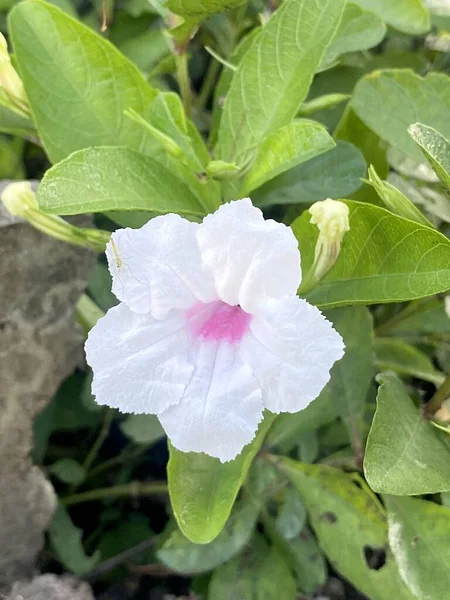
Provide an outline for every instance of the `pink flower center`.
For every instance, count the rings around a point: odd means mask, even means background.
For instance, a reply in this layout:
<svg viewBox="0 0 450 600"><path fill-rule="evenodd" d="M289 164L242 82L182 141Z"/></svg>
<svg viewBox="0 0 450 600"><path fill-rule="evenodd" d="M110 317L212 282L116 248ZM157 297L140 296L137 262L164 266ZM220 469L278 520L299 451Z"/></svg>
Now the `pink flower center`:
<svg viewBox="0 0 450 600"><path fill-rule="evenodd" d="M251 319L251 315L247 313L239 306L231 306L219 300L206 304L199 302L194 306L186 311L186 316L189 326L194 337L206 340L222 341L223 340L233 343L238 343L243 337L248 330Z"/></svg>

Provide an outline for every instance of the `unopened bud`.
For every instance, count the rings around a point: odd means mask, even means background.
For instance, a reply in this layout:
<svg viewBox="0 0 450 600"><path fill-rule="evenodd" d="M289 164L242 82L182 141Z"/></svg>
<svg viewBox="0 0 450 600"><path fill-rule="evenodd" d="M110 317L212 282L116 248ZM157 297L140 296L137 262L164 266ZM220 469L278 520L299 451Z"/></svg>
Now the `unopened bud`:
<svg viewBox="0 0 450 600"><path fill-rule="evenodd" d="M59 240L79 246L86 247L102 252L105 250L106 244L110 238L109 232L88 228L82 228L72 225L60 217L55 215L48 215L42 212L39 208L38 202L29 182L24 181L8 184L1 195L1 199L6 208L12 215L20 217L29 222L32 226L46 234Z"/></svg>
<svg viewBox="0 0 450 600"><path fill-rule="evenodd" d="M349 221L349 207L343 202L330 199L317 202L310 207L309 211L311 215L310 222L318 226L319 234L315 249L314 262L307 276L300 289L303 294L309 291L320 281L324 278L336 262L340 252L342 240L346 232L350 230Z"/></svg>
<svg viewBox="0 0 450 600"><path fill-rule="evenodd" d="M241 170L239 166L234 163L231 163L220 160L214 160L210 161L206 167L206 171L208 175L215 179L219 180L234 179L240 174Z"/></svg>
<svg viewBox="0 0 450 600"><path fill-rule="evenodd" d="M29 116L29 109L28 100L23 85L22 81L12 64L8 52L6 39L0 32L0 93L3 98L4 103L12 110L24 116Z"/></svg>

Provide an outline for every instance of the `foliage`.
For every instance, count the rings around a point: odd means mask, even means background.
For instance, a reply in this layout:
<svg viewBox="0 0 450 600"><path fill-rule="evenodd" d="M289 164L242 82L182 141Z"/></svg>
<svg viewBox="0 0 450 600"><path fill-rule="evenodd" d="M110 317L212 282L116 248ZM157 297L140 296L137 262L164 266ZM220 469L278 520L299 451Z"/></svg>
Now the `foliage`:
<svg viewBox="0 0 450 600"><path fill-rule="evenodd" d="M126 415L97 406L90 392L91 373L81 368L64 382L51 404L35 421L33 460L44 468L60 497L41 562L44 569L92 575L99 591L132 573L183 576L185 587L204 600L292 600L324 589L333 573L346 591L375 600L427 598L450 600L449 575L450 409L450 321L443 298L450 288L450 97L449 56L432 40L448 34L450 19L424 0L247 0L139 0L108 2L8 0L0 3L0 28L6 35L29 102L29 117L16 112L0 97L0 172L3 179L39 178L38 206L45 215L95 214L96 227L111 232L119 226L139 227L159 214L176 213L197 222L227 201L249 195L268 217L291 226L299 244L304 282L315 267L319 231L307 208L328 197L341 200L349 208L349 224L334 264L314 288L300 287L299 295L321 308L345 341L346 352L319 397L298 414L266 415L255 438L234 461L223 463L206 455L181 452L168 445L156 416ZM79 317L85 329L116 302L104 258L101 254L87 290L92 311ZM163 592L176 593L171 577L163 580Z"/></svg>

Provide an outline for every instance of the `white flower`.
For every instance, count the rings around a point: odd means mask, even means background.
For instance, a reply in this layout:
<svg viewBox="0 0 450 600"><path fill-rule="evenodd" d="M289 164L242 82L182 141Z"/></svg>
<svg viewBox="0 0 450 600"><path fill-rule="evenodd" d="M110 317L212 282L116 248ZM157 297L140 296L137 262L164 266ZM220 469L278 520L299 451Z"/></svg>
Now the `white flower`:
<svg viewBox="0 0 450 600"><path fill-rule="evenodd" d="M225 461L235 458L253 438L265 408L275 413L301 411L317 396L328 381L330 368L343 354L343 340L317 308L295 295L301 280L300 257L297 242L290 228L271 220L265 221L260 210L252 206L249 198L223 205L199 225L172 214L154 218L138 230L122 229L115 232L107 248L108 263L113 279L113 291L121 302L107 313L90 332L86 345L87 360L94 372L93 389L97 402L128 412L156 414L174 446L182 451L204 452Z"/></svg>

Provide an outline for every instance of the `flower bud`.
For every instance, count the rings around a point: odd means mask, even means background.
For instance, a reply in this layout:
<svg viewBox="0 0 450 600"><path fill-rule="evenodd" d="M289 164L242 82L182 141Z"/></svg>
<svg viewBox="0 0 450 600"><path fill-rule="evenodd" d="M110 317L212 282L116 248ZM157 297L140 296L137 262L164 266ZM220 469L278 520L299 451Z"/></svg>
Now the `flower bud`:
<svg viewBox="0 0 450 600"><path fill-rule="evenodd" d="M24 116L29 116L29 109L28 102L22 81L17 72L11 63L10 57L8 53L6 40L0 32L0 93L8 107L18 113Z"/></svg>
<svg viewBox="0 0 450 600"><path fill-rule="evenodd" d="M316 224L319 230L319 234L315 249L314 262L308 275L300 288L302 293L309 291L322 280L334 265L340 253L341 243L345 233L350 230L349 221L349 207L343 202L330 199L317 202L310 207L309 211L311 215L310 224Z"/></svg>
<svg viewBox="0 0 450 600"><path fill-rule="evenodd" d="M38 202L29 182L28 181L10 183L4 190L1 196L1 199L6 208L12 215L20 217L29 222L32 226L46 234L57 239L79 246L90 248L101 252L105 250L106 244L109 240L110 236L109 232L88 228L82 228L72 225L60 217L55 215L49 215L42 212L39 208Z"/></svg>

